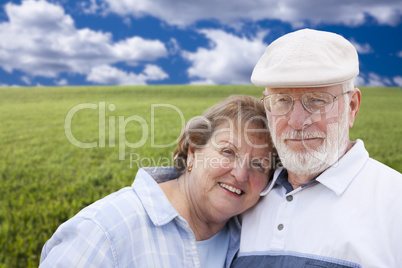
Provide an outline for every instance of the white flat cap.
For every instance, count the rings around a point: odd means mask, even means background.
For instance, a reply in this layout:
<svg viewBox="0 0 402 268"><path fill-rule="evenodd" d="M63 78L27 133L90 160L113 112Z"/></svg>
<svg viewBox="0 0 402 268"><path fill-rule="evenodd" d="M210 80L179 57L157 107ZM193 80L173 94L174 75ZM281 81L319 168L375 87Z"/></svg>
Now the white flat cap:
<svg viewBox="0 0 402 268"><path fill-rule="evenodd" d="M358 54L354 46L342 36L329 32L307 29L303 29L284 35L273 42L266 48L265 52L256 65L251 76L251 81L254 85L263 87L274 88L309 87L321 87L334 85L343 83L353 79L359 72Z"/></svg>

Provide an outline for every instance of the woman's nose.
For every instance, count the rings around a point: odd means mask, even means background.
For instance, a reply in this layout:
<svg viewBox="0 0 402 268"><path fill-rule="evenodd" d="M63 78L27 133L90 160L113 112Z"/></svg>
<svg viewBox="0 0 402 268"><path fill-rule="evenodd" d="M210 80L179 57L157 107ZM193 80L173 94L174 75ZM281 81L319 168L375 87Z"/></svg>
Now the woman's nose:
<svg viewBox="0 0 402 268"><path fill-rule="evenodd" d="M249 174L249 170L250 172L247 162L249 161L241 161L239 158L238 161L235 162L233 167L231 171L231 174L235 177L236 181L240 182L244 182L248 180Z"/></svg>

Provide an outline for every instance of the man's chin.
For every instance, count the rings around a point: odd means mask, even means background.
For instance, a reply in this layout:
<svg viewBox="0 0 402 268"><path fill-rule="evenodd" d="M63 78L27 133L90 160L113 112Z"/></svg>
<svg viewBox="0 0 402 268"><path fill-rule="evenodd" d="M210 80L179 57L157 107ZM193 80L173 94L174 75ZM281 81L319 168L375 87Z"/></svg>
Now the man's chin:
<svg viewBox="0 0 402 268"><path fill-rule="evenodd" d="M316 138L316 139L296 140L286 140L282 142L285 148L286 146L287 150L292 151L296 153L302 153L310 151L317 151L324 146L323 145L324 140L321 138Z"/></svg>
<svg viewBox="0 0 402 268"><path fill-rule="evenodd" d="M299 147L297 148L291 147L284 143L282 143L281 146L277 147L277 149L279 156L284 156L285 158L294 157L300 157L304 159L307 158L311 157L311 149L309 149L305 147Z"/></svg>
<svg viewBox="0 0 402 268"><path fill-rule="evenodd" d="M322 163L315 163L315 165L310 164L306 164L292 165L288 166L284 165L284 167L287 171L300 176L316 176L326 170L326 169L330 166L325 163L320 162Z"/></svg>
<svg viewBox="0 0 402 268"><path fill-rule="evenodd" d="M306 150L295 150L288 148L282 151L278 150L281 161L284 167L289 171L296 174L301 175L309 175L316 174L320 173L326 169L330 166L329 164L312 155L310 151Z"/></svg>

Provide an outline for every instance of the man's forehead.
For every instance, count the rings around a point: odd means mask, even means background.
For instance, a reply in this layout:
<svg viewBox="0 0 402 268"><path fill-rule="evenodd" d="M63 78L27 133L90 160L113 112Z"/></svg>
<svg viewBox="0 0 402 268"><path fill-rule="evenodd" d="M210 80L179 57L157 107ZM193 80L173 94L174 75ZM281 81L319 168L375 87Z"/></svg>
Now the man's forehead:
<svg viewBox="0 0 402 268"><path fill-rule="evenodd" d="M336 85L321 87L305 87L285 88L266 88L266 90L268 94L277 93L286 93L290 94L297 93L316 92L322 92L337 93L342 91L342 84L338 84L340 85Z"/></svg>

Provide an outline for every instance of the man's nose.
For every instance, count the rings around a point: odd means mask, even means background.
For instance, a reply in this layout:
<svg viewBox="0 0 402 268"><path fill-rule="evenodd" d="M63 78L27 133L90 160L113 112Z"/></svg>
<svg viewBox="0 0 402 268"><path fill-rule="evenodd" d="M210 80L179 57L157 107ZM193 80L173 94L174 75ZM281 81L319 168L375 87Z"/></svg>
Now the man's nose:
<svg viewBox="0 0 402 268"><path fill-rule="evenodd" d="M313 123L311 117L312 114L308 111L305 108L302 103L300 99L294 99L294 104L291 111L289 113L289 118L288 125L290 125L293 129L300 130Z"/></svg>

